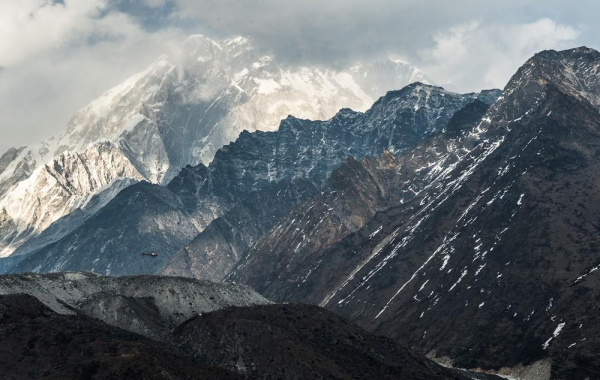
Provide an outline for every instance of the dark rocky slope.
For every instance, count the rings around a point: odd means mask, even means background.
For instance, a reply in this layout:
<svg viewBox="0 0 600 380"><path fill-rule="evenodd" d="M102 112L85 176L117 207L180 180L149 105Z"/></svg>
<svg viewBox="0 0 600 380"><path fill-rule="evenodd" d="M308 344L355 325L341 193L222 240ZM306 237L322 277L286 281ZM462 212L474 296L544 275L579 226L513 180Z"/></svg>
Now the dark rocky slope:
<svg viewBox="0 0 600 380"><path fill-rule="evenodd" d="M206 279L214 281L221 281L224 277L240 259L245 251L250 247L283 216L287 213L290 207L299 203L318 193L318 189L312 182L302 179L291 181L285 180L268 185L262 189L252 193L243 201L238 204L221 217L216 219L205 229L173 256L160 271L161 275L186 277Z"/></svg>
<svg viewBox="0 0 600 380"><path fill-rule="evenodd" d="M3 378L12 379L32 378L69 379L222 379L237 378L260 379L348 379L399 378L411 380L430 379L497 379L492 376L470 374L445 368L385 338L375 336L322 308L304 305L283 305L235 307L219 311L196 313L194 317L150 339L86 316L89 310L79 304L74 309L66 303L61 304L70 314L58 309L38 292L35 297L28 294L0 295L0 366ZM124 316L122 299L127 297L113 292L114 284L96 282L102 299L89 298L84 304L97 303L96 309L103 309L104 315ZM157 307L147 297L130 298L127 308L145 312L136 317L145 322L152 320L156 326L164 322L166 312L175 315L181 308L174 304L172 309ZM67 281L61 286L54 278L54 285L75 297L78 289L85 293L90 285L72 287ZM76 282L85 281L76 274L55 274ZM21 278L13 284L13 290L26 289ZM126 328L135 330L136 325L120 324Z"/></svg>
<svg viewBox="0 0 600 380"><path fill-rule="evenodd" d="M177 251L177 250L200 232L200 227L185 209L178 197L166 188L146 182L140 182L125 189L92 217L88 217L81 226L61 239L30 254L10 269L13 273L33 271L37 272L86 271L111 275L117 275L153 273L163 266ZM153 252L157 253L157 257L141 255Z"/></svg>
<svg viewBox="0 0 600 380"><path fill-rule="evenodd" d="M245 308L230 308L195 317L178 327L174 333L178 346L189 355L214 365L258 379L420 379L426 380L443 379L493 378L448 369L418 355L386 338L375 336L322 308L306 305L268 305Z"/></svg>
<svg viewBox="0 0 600 380"><path fill-rule="evenodd" d="M3 379L10 380L33 379L82 379L153 379L241 379L242 377L226 370L211 366L175 353L163 344L130 332L116 328L82 315L59 315L31 296L21 295L0 295L0 366Z"/></svg>
<svg viewBox="0 0 600 380"><path fill-rule="evenodd" d="M475 136L478 141L408 202L378 213L362 228L319 254L320 262L302 266L293 273L282 272L277 284L290 283L273 298L317 303L351 319L370 330L402 341L423 352L450 358L454 365L466 368L498 369L550 359L551 377L558 379L594 378L600 373L597 305L600 295L598 248L600 244L600 155L600 53L585 47L561 52L547 51L536 55L515 74L500 98L473 129L462 133ZM272 276L267 275L262 286L273 289ZM291 249L287 251L289 263L296 260Z"/></svg>

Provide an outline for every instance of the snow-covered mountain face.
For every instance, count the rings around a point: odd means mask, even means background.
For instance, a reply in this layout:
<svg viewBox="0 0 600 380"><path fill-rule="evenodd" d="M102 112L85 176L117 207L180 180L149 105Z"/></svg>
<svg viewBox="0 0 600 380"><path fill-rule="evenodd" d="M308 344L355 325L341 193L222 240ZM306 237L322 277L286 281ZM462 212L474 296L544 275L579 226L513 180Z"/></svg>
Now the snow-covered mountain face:
<svg viewBox="0 0 600 380"><path fill-rule="evenodd" d="M95 194L105 191L115 185L118 189L122 183L119 179L124 178L139 180L144 179L131 163L115 145L109 142L91 145L80 153L66 152L60 155L50 163L36 169L26 180L22 181L11 191L4 195L0 202L0 256L10 254L33 235L42 231L52 224L57 218L67 214L73 210L84 208ZM111 199L106 197L103 204ZM114 190L107 193L114 195Z"/></svg>
<svg viewBox="0 0 600 380"><path fill-rule="evenodd" d="M161 57L147 69L107 92L75 114L62 135L34 146L10 150L0 157L0 257L11 254L19 245L41 232L53 222L77 209L91 196L118 179L146 180L153 183L167 183L186 165L209 164L218 149L236 139L241 131L276 130L281 120L291 114L299 118L328 119L345 106L362 112L388 90L401 87L415 80L429 82L424 74L405 63L393 60L374 64L358 64L345 71L329 71L312 67L290 68L281 66L271 57L259 54L248 39L240 38L218 41L198 35L188 38L173 55ZM57 180L53 167L61 167ZM106 144L113 144L109 153L105 152Z"/></svg>
<svg viewBox="0 0 600 380"><path fill-rule="evenodd" d="M429 82L425 75L403 62L388 61L380 64L356 65L347 72L336 72L306 67L292 69L279 66L270 56L261 56L245 37L217 42L202 36L192 36L182 44L180 54L175 57L163 56L148 69L108 92L76 114L69 124L67 132L57 142L57 150L79 150L91 143L104 139L119 142L121 148L147 180L156 183L166 183L185 165L208 164L219 148L236 139L241 131L276 130L281 120L290 115L303 119L329 119L340 109L346 107L363 112L379 97L389 90L402 87L415 81Z"/></svg>

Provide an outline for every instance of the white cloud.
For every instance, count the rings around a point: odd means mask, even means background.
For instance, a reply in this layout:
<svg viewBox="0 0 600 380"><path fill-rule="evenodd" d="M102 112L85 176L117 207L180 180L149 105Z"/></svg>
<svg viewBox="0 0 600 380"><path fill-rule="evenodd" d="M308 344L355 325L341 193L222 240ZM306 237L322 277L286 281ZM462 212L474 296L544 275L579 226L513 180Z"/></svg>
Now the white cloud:
<svg viewBox="0 0 600 380"><path fill-rule="evenodd" d="M151 7L156 8L164 6L166 4L166 0L144 0L145 4Z"/></svg>
<svg viewBox="0 0 600 380"><path fill-rule="evenodd" d="M114 20L93 20L106 6L106 1L102 0L68 1L64 3L54 3L48 0L3 0L0 4L0 54L0 65L9 67L36 56L71 43L75 43L91 34L100 34L110 32L110 25Z"/></svg>
<svg viewBox="0 0 600 380"><path fill-rule="evenodd" d="M356 59L373 59L393 55L414 64L439 83L452 82L455 90L466 91L503 86L515 69L534 53L545 48L565 48L585 44L598 48L600 2L589 0L573 3L556 0L507 0L493 2L477 0L450 2L446 0L330 0L150 0L0 0L0 68L0 108L0 153L10 146L32 143L61 132L71 115L101 93L139 71L188 34L203 33L217 38L240 35L250 36L257 46L276 56L278 61L293 64L315 64L338 68ZM198 96L204 96L207 89L200 89Z"/></svg>
<svg viewBox="0 0 600 380"><path fill-rule="evenodd" d="M541 19L532 23L514 24L501 24L485 25L478 21L467 22L434 35L435 47L421 51L423 70L438 83L445 84L459 91L471 91L486 87L502 88L521 65L534 54L544 49L562 49L572 47L579 34L578 30L570 26L561 25L550 19Z"/></svg>
<svg viewBox="0 0 600 380"><path fill-rule="evenodd" d="M181 41L184 37L179 30L164 29L151 33L144 30L132 17L112 9L108 0L65 0L64 4L41 0L0 0L0 66L6 67L0 74L0 103L2 110L2 117L0 121L0 155L8 148L37 142L62 132L71 116L79 109L105 91L145 68L160 55L169 51L173 41Z"/></svg>

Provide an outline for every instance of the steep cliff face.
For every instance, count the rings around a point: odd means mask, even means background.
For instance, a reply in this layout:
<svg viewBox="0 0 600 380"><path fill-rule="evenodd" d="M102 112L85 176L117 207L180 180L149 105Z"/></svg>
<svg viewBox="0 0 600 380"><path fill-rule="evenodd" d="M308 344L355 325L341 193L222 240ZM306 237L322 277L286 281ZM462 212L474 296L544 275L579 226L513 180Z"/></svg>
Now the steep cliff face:
<svg viewBox="0 0 600 380"><path fill-rule="evenodd" d="M418 349L451 358L456 366L495 369L546 360L551 360L551 377L557 379L594 377L600 365L597 360L597 305L599 283L597 279L600 206L598 174L600 133L600 113L598 105L598 74L600 70L600 54L592 49L580 48L561 52L547 51L534 56L515 74L499 99L472 129L448 126L445 132L473 137L473 143L451 165L443 165L444 155L431 165L441 167L435 178L408 202L378 213L361 228L319 254L320 261L300 267L290 274L283 271L281 278L271 284L273 276L267 276L263 285L278 300L315 302L352 319L368 329L401 340ZM276 286L287 280L292 283L278 291ZM288 262L297 260L290 251Z"/></svg>

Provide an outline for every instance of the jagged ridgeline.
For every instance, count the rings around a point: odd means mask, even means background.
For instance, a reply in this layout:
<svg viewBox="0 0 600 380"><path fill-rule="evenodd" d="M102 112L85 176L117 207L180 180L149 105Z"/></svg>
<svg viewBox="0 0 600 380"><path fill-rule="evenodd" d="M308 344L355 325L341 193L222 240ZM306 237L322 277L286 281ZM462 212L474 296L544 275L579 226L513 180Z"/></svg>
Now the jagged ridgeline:
<svg viewBox="0 0 600 380"><path fill-rule="evenodd" d="M312 121L289 117L282 121L278 130L273 132L242 132L236 141L219 150L210 165L187 166L165 186L141 182L124 190L80 226L57 241L28 255L11 270L49 272L72 270L82 270L117 275L151 273L162 269L167 274L189 275L220 280L254 242L292 207L316 194L330 175L348 156L359 157L375 155L386 149L398 155L413 147L426 137L442 129L454 113L478 97L488 101L498 95L497 91L461 95L433 86L416 83L382 97L365 113L344 109L327 121ZM141 257L145 251L158 253L154 258Z"/></svg>

